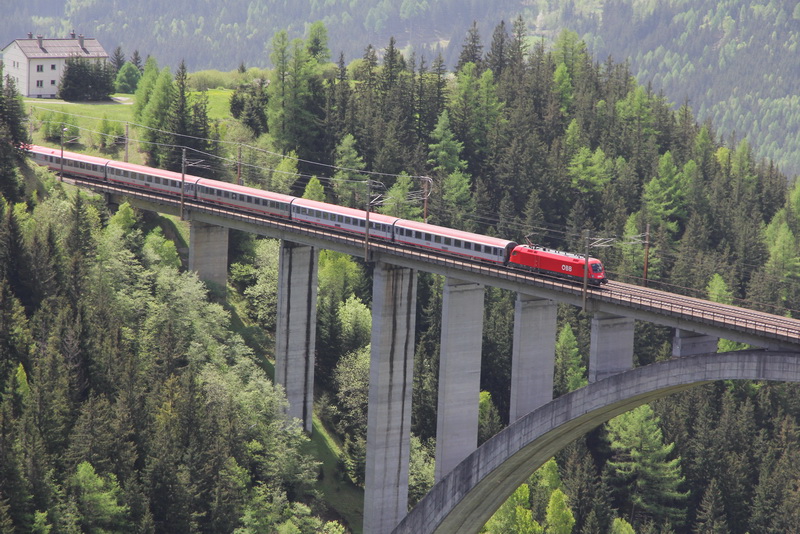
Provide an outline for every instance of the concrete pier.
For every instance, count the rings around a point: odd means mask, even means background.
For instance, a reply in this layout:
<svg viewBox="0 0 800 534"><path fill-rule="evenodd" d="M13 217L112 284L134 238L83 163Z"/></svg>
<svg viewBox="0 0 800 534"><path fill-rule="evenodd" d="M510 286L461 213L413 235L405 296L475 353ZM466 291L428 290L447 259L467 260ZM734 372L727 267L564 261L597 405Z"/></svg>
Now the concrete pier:
<svg viewBox="0 0 800 534"><path fill-rule="evenodd" d="M557 337L557 304L551 300L538 298L518 293L515 305L514 334L512 353L512 363L510 409L510 423L552 400L555 362L555 348Z"/></svg>
<svg viewBox="0 0 800 534"><path fill-rule="evenodd" d="M485 289L483 285L449 278L445 282L443 295L439 374L435 476L437 482L461 461L474 451L477 445L483 317Z"/></svg>
<svg viewBox="0 0 800 534"><path fill-rule="evenodd" d="M676 329L673 341L673 346L672 357L684 357L698 354L717 353L719 340L717 337L697 333L681 329Z"/></svg>
<svg viewBox="0 0 800 534"><path fill-rule="evenodd" d="M319 251L313 247L282 241L280 249L275 359L275 380L285 388L289 406L288 415L300 419L305 430L310 433L312 429L312 415L314 380L316 323Z"/></svg>
<svg viewBox="0 0 800 534"><path fill-rule="evenodd" d="M197 272L200 279L220 286L225 289L227 282L227 267L228 241L229 231L226 227L208 224L192 220L190 224L189 269Z"/></svg>
<svg viewBox="0 0 800 534"><path fill-rule="evenodd" d="M590 384L610 376L633 368L634 330L635 319L627 317L614 315L602 312L596 312L593 317L591 323L591 341L588 380Z"/></svg>
<svg viewBox="0 0 800 534"><path fill-rule="evenodd" d="M375 265L373 281L372 327L365 483L364 518L363 533L368 534L383 534L391 531L407 513L408 493L408 469L410 453L411 399L413 366L415 342L414 338L416 310L416 271L379 262Z"/></svg>

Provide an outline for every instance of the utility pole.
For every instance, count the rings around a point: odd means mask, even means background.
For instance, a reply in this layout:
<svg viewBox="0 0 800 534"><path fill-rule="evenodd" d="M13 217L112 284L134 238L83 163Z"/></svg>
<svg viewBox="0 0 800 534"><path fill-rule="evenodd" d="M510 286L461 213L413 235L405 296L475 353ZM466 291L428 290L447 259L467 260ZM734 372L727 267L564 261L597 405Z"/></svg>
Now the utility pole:
<svg viewBox="0 0 800 534"><path fill-rule="evenodd" d="M589 229L584 230L585 246L584 268L583 285L582 291L583 309L585 313L587 306L588 282L589 264L590 242L590 233Z"/></svg>
<svg viewBox="0 0 800 534"><path fill-rule="evenodd" d="M367 180L366 216L365 236L364 249L364 256L365 262L369 262L369 242L370 220L369 216L371 207L371 185L369 177Z"/></svg>
<svg viewBox="0 0 800 534"><path fill-rule="evenodd" d="M67 129L62 122L61 126L60 147L61 148L60 163L60 174L59 178L63 183L64 165L64 135Z"/></svg>
<svg viewBox="0 0 800 534"><path fill-rule="evenodd" d="M242 186L242 147L240 143L238 146L237 173L237 184Z"/></svg>
<svg viewBox="0 0 800 534"><path fill-rule="evenodd" d="M646 226L645 239L645 244L644 261L643 272L644 286L647 287L648 266L649 256L649 247L650 243L649 239L650 233L650 223L648 222Z"/></svg>
<svg viewBox="0 0 800 534"><path fill-rule="evenodd" d="M126 122L125 127L125 151L124 162L128 163L129 152L128 154L129 146L129 124L130 123Z"/></svg>
<svg viewBox="0 0 800 534"><path fill-rule="evenodd" d="M180 219L184 221L184 207L185 185L185 179L186 157L186 149L185 146L182 150L181 182L180 208Z"/></svg>
<svg viewBox="0 0 800 534"><path fill-rule="evenodd" d="M427 224L428 218L428 202L429 190L431 179L427 177L423 177L423 222Z"/></svg>

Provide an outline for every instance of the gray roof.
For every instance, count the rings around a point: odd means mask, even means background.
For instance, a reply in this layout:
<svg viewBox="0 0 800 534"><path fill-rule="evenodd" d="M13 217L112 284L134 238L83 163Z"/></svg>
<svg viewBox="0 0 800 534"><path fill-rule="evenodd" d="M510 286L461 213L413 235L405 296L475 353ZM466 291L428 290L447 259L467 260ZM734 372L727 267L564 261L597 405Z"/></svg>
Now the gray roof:
<svg viewBox="0 0 800 534"><path fill-rule="evenodd" d="M66 58L77 56L88 58L108 58L108 54L95 38L83 38L83 47L81 47L79 38L46 39L42 39L42 44L40 48L38 38L31 39L19 39L15 40L21 50L28 59Z"/></svg>

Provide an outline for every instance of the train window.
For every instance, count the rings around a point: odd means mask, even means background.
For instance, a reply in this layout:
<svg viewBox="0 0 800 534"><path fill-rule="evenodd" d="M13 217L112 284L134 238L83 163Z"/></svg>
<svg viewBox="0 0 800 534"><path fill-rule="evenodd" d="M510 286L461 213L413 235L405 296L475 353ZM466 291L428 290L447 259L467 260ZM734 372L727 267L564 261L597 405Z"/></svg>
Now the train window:
<svg viewBox="0 0 800 534"><path fill-rule="evenodd" d="M366 227L365 220L359 220L359 225L361 228L365 228Z"/></svg>
<svg viewBox="0 0 800 534"><path fill-rule="evenodd" d="M155 177L154 182L157 184L161 184L161 180L160 177Z"/></svg>
<svg viewBox="0 0 800 534"><path fill-rule="evenodd" d="M448 246L452 245L452 241L451 238L447 237L444 238L444 243L447 247Z"/></svg>
<svg viewBox="0 0 800 534"><path fill-rule="evenodd" d="M469 242L464 242L463 244L463 248L467 250L471 250L472 248L472 244Z"/></svg>
<svg viewBox="0 0 800 534"><path fill-rule="evenodd" d="M341 215L337 215L336 218L337 218L337 222L342 223L343 221L343 216Z"/></svg>
<svg viewBox="0 0 800 534"><path fill-rule="evenodd" d="M226 198L230 198L230 193L227 191L223 191L223 197Z"/></svg>
<svg viewBox="0 0 800 534"><path fill-rule="evenodd" d="M434 236L434 242L437 243L441 243L441 236L435 235Z"/></svg>
<svg viewBox="0 0 800 534"><path fill-rule="evenodd" d="M455 247L457 247L461 248L462 246L462 242L459 240L454 240L453 244L454 244Z"/></svg>
<svg viewBox="0 0 800 534"><path fill-rule="evenodd" d="M153 178L152 176L148 175L146 175L146 181L148 182L152 182Z"/></svg>

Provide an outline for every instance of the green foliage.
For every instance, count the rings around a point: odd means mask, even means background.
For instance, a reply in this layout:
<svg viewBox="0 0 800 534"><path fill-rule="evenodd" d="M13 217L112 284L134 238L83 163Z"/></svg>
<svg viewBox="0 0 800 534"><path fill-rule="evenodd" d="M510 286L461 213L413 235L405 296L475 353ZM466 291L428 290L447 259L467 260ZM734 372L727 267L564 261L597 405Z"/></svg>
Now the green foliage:
<svg viewBox="0 0 800 534"><path fill-rule="evenodd" d="M658 174L651 180L645 184L643 194L643 207L648 221L652 223L653 230L663 226L672 235L678 234L679 224L685 217L682 207L684 203L686 185L684 177L678 170L673 161L672 154L668 151L662 155L659 161Z"/></svg>
<svg viewBox="0 0 800 534"><path fill-rule="evenodd" d="M435 482L435 444L430 440L423 442L417 435L411 434L410 441L409 480L408 497L409 507L413 507L428 492Z"/></svg>
<svg viewBox="0 0 800 534"><path fill-rule="evenodd" d="M570 163L569 173L571 178L573 187L584 193L597 193L603 190L611 180L613 166L613 162L607 159L602 149L598 148L593 152L588 147L581 147L578 152L572 159Z"/></svg>
<svg viewBox="0 0 800 534"><path fill-rule="evenodd" d="M358 485L364 485L366 455L367 407L369 388L370 348L367 346L343 356L337 365L334 374L337 403L340 415L337 425L340 431L345 437L344 446L347 457L345 465L350 478Z"/></svg>
<svg viewBox="0 0 800 534"><path fill-rule="evenodd" d="M402 174L396 181L386 194L379 211L384 214L411 220L419 220L422 214L422 210L419 205L419 201L412 197L412 188L416 186L408 175Z"/></svg>
<svg viewBox="0 0 800 534"><path fill-rule="evenodd" d="M607 424L610 447L614 454L613 459L608 463L622 504L621 510L633 524L641 524L648 519L679 525L686 521L682 505L689 493L679 490L684 480L680 470L680 458L671 458L675 444L664 444L662 431L658 426L659 420L648 405L643 405L611 420Z"/></svg>
<svg viewBox="0 0 800 534"><path fill-rule="evenodd" d="M359 171L365 168L364 160L358 155L355 145L355 137L351 134L346 134L336 148L335 162L337 169L333 177L333 187L341 205L363 208L367 191L366 178Z"/></svg>
<svg viewBox="0 0 800 534"><path fill-rule="evenodd" d="M579 350L577 341L572 328L569 324L565 324L560 330L557 338L554 383L554 396L556 397L587 385L586 367L583 363Z"/></svg>
<svg viewBox="0 0 800 534"><path fill-rule="evenodd" d="M75 474L71 481L71 488L76 498L78 510L82 517L81 526L87 532L99 534L124 530L129 527L129 510L127 506L120 503L122 492L114 474L103 477L97 474L93 466L86 461L78 465Z"/></svg>
<svg viewBox="0 0 800 534"><path fill-rule="evenodd" d="M500 431L503 427L498 410L492 401L491 394L487 391L481 391L479 395L479 412L478 435L478 442L479 446Z"/></svg>
<svg viewBox="0 0 800 534"><path fill-rule="evenodd" d="M545 527L545 532L555 534L570 534L575 523L575 519L571 510L569 509L566 496L560 489L555 489L551 495L547 507Z"/></svg>
<svg viewBox="0 0 800 534"><path fill-rule="evenodd" d="M310 179L308 184L307 184L303 194L303 198L319 201L326 201L324 188L318 178L314 176Z"/></svg>
<svg viewBox="0 0 800 534"><path fill-rule="evenodd" d="M112 65L104 61L93 61L80 57L71 57L66 60L59 87L58 97L68 101L91 101L108 100L115 90L114 83L116 72Z"/></svg>
<svg viewBox="0 0 800 534"><path fill-rule="evenodd" d="M113 147L121 142L124 142L124 131L121 123L117 121L109 121L106 115L104 115L100 123L99 130L99 141L98 145L101 149L105 149Z"/></svg>
<svg viewBox="0 0 800 534"><path fill-rule="evenodd" d="M142 74L137 67L130 62L125 62L125 63L116 75L115 86L115 92L131 94L136 92L138 84Z"/></svg>
<svg viewBox="0 0 800 534"><path fill-rule="evenodd" d="M156 228L146 235L142 252L146 264L151 267L169 267L177 269L182 265L174 242L165 238L161 228Z"/></svg>
<svg viewBox="0 0 800 534"><path fill-rule="evenodd" d="M612 524L610 534L636 534L636 532L633 527L633 526L624 519L620 518L614 518Z"/></svg>
<svg viewBox="0 0 800 534"><path fill-rule="evenodd" d="M149 101L159 76L159 69L155 58L151 55L146 62L143 71L136 88L133 109L133 116L136 121L141 121L143 118L143 113Z"/></svg>
<svg viewBox="0 0 800 534"><path fill-rule="evenodd" d="M341 303L338 312L339 323L341 324L342 348L345 353L354 351L367 346L370 342L372 319L371 312L367 306L358 299L355 295L351 295L345 302Z"/></svg>
<svg viewBox="0 0 800 534"><path fill-rule="evenodd" d="M509 532L532 534L542 533L546 532L534 521L530 511L530 493L528 485L522 484L498 510L487 523L482 532L497 534Z"/></svg>

